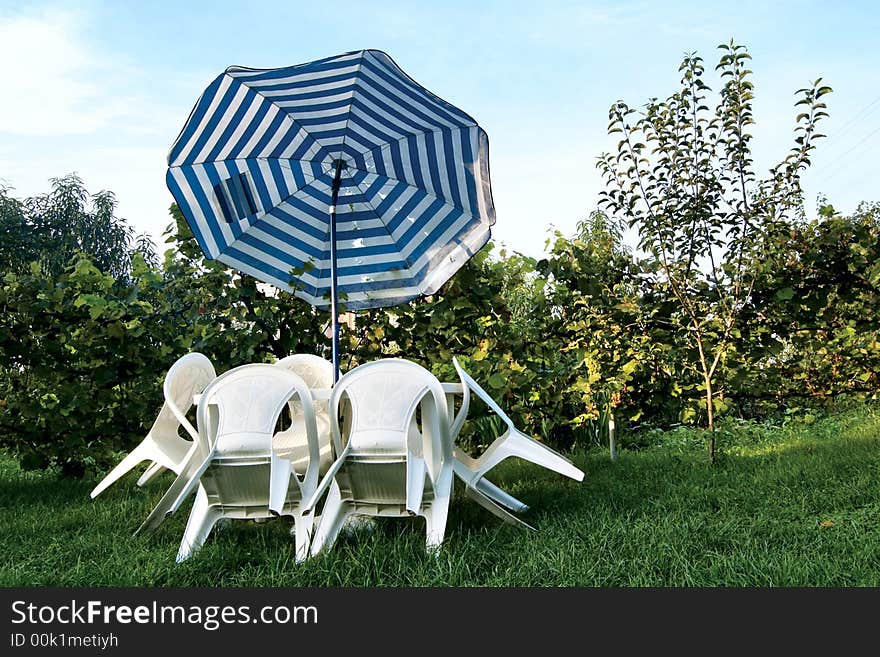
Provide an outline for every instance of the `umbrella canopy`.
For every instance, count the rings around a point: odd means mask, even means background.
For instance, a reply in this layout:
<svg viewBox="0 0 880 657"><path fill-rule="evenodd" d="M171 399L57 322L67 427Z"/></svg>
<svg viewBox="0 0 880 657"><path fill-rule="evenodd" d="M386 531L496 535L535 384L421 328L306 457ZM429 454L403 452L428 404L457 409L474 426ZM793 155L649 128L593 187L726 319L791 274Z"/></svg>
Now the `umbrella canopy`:
<svg viewBox="0 0 880 657"><path fill-rule="evenodd" d="M338 293L348 309L391 306L435 291L488 241L495 216L490 186L487 136L472 117L418 85L382 51L362 50L290 67L274 69L227 68L204 92L170 151L167 184L207 256L295 294L324 310L333 305L333 277L338 276ZM335 209L335 239L330 215Z"/></svg>

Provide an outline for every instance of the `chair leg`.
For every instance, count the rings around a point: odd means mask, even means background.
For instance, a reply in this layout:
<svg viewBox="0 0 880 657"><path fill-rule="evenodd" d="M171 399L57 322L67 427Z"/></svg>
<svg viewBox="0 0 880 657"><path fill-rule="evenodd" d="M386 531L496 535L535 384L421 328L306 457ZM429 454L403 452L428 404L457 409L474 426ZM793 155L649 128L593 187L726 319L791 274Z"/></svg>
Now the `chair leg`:
<svg viewBox="0 0 880 657"><path fill-rule="evenodd" d="M207 495L202 487L196 496L177 555L176 561L179 563L187 559L204 544L214 525L221 517L221 512L215 508L209 506Z"/></svg>
<svg viewBox="0 0 880 657"><path fill-rule="evenodd" d="M481 493L490 498L497 503L506 507L512 511L519 512L524 512L530 507L500 488L484 477L476 481L473 487L479 489Z"/></svg>
<svg viewBox="0 0 880 657"><path fill-rule="evenodd" d="M435 485L434 499L430 504L421 514L426 519L426 548L430 553L438 550L444 539L452 488L453 473L451 467L442 473Z"/></svg>
<svg viewBox="0 0 880 657"><path fill-rule="evenodd" d="M578 481L582 481L584 477L584 472L577 468L566 458L544 445L517 431L512 431L505 446L515 455Z"/></svg>
<svg viewBox="0 0 880 657"><path fill-rule="evenodd" d="M578 481L583 481L584 473L564 457L547 447L525 435L515 430L511 430L506 434L495 441L479 460L479 467L478 476L481 477L503 460L509 457L518 457L537 464Z"/></svg>
<svg viewBox="0 0 880 657"><path fill-rule="evenodd" d="M296 554L296 563L301 562L308 558L310 545L314 526L314 514L309 514L303 515L298 513L294 515L295 521L293 532L295 540Z"/></svg>
<svg viewBox="0 0 880 657"><path fill-rule="evenodd" d="M137 481L137 486L142 487L157 476L167 468L160 463L154 461L144 472Z"/></svg>
<svg viewBox="0 0 880 657"><path fill-rule="evenodd" d="M448 515L448 499L445 503L439 500L434 500L421 515L426 519L426 548L429 552L433 552L439 549L444 539L446 526Z"/></svg>
<svg viewBox="0 0 880 657"><path fill-rule="evenodd" d="M148 443L141 443L111 470L91 492L89 496L93 499L144 460L152 460L154 450L150 449L151 445Z"/></svg>
<svg viewBox="0 0 880 657"><path fill-rule="evenodd" d="M210 458L204 459L197 451L192 451L181 466L181 470L172 484L147 517L134 533L135 536L155 531L160 524L175 511L183 500L190 495L199 483L199 479L210 463Z"/></svg>
<svg viewBox="0 0 880 657"><path fill-rule="evenodd" d="M468 486L465 491L468 496L484 508L507 523L529 529L534 530L532 526L519 519L489 496L484 494L480 489Z"/></svg>
<svg viewBox="0 0 880 657"><path fill-rule="evenodd" d="M515 512L521 512L529 509L527 505L503 490L480 474L479 463L475 460L471 460L471 465L456 457L453 461L453 469L455 474L465 485L468 489L473 488L479 489L482 494L495 502Z"/></svg>
<svg viewBox="0 0 880 657"><path fill-rule="evenodd" d="M311 545L310 552L313 557L323 550L332 548L346 519L352 512L352 505L347 502L343 502L338 484L334 481L331 486L325 501Z"/></svg>

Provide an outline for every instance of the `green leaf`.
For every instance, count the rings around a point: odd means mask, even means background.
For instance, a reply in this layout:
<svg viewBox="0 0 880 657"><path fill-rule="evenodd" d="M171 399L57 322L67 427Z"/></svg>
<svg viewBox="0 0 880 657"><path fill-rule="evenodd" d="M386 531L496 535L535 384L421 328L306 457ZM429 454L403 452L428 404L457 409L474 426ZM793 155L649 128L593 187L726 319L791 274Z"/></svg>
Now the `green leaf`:
<svg viewBox="0 0 880 657"><path fill-rule="evenodd" d="M507 378L502 375L498 373L494 373L489 377L488 382L489 386L495 389L499 389L504 388L507 384Z"/></svg>

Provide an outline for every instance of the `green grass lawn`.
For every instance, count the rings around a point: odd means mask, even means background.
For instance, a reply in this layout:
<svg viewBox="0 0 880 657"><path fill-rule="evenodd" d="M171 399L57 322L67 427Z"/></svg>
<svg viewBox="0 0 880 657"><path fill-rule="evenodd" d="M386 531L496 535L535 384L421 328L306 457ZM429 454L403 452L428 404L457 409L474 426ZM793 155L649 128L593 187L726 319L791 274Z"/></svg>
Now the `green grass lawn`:
<svg viewBox="0 0 880 657"><path fill-rule="evenodd" d="M605 450L587 450L574 457L587 476L580 484L522 462L508 462L495 480L532 507L522 517L539 529L531 533L504 525L457 491L451 507L446 544L437 558L424 554L424 522L420 519L381 519L375 530L340 539L333 551L303 564L294 563L289 521L235 522L214 532L202 550L184 565L173 562L189 509L182 509L151 536L131 537L171 480L170 474L139 490L134 472L93 502L87 495L95 482L62 480L49 473L24 473L7 457L0 458L0 585L133 586L880 586L880 408L861 407L808 424L795 422L785 427L728 424L721 442L725 451L714 466L708 464L700 434L687 429L640 437L640 448L624 448L617 463L610 462Z"/></svg>

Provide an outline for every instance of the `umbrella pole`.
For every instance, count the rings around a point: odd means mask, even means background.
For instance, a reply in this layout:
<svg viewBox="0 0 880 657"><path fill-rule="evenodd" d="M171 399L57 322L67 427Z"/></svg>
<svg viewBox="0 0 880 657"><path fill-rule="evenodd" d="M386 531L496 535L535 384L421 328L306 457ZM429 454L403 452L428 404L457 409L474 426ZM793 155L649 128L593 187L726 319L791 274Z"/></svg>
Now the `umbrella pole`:
<svg viewBox="0 0 880 657"><path fill-rule="evenodd" d="M339 329L338 306L337 275L336 215L336 206L340 184L342 170L345 166L345 162L341 159L334 161L335 171L332 187L332 198L329 210L330 218L330 245L331 267L331 300L332 340L333 381L334 385L339 380Z"/></svg>

